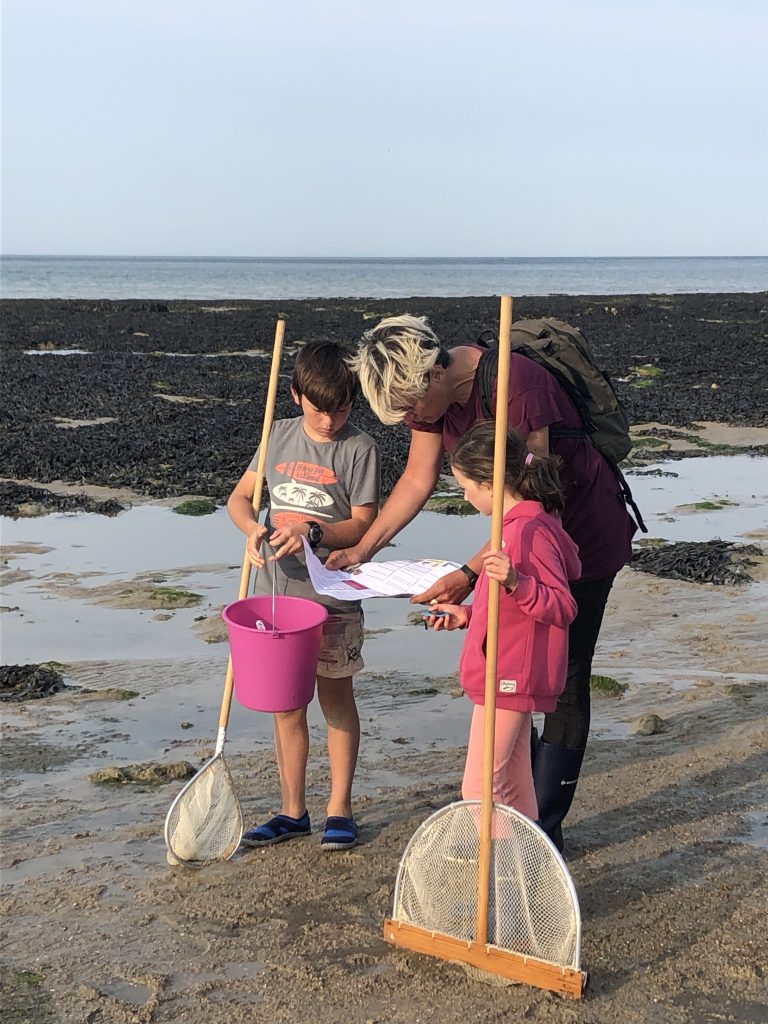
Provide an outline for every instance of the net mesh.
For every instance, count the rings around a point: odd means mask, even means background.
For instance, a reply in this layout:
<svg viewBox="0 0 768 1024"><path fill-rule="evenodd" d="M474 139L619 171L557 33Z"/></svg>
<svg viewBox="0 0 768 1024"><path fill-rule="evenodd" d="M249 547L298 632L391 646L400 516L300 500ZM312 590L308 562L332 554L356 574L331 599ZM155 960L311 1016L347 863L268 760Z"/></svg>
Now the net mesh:
<svg viewBox="0 0 768 1024"><path fill-rule="evenodd" d="M243 828L242 815L233 780L223 757L218 756L209 761L182 791L171 806L166 820L165 833L169 862L204 863L217 860L225 860L232 856L241 841Z"/></svg>
<svg viewBox="0 0 768 1024"><path fill-rule="evenodd" d="M509 808L498 805L493 810L490 871L488 943L505 950L542 959L563 966L579 969L580 947L580 916L576 894L561 858L543 832L526 817ZM476 920L478 904L478 869L480 845L480 802L461 802L442 809L427 820L413 836L401 862L395 890L394 919L431 931L437 931L467 941L476 941Z"/></svg>

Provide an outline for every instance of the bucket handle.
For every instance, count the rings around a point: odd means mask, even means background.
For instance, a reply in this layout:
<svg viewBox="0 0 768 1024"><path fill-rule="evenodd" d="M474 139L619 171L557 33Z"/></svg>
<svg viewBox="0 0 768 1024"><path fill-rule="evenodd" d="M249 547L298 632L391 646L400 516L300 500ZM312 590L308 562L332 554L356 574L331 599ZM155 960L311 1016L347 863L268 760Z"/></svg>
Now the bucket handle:
<svg viewBox="0 0 768 1024"><path fill-rule="evenodd" d="M276 583L277 567L275 562L272 569L272 634L273 638L279 637L279 632L276 625ZM259 570L257 569L254 580L253 593L255 593L258 579ZM268 542L265 538L264 544L269 546Z"/></svg>
<svg viewBox="0 0 768 1024"><path fill-rule="evenodd" d="M273 638L278 638L278 632L276 624L276 586L277 566L275 562L272 571L272 634Z"/></svg>

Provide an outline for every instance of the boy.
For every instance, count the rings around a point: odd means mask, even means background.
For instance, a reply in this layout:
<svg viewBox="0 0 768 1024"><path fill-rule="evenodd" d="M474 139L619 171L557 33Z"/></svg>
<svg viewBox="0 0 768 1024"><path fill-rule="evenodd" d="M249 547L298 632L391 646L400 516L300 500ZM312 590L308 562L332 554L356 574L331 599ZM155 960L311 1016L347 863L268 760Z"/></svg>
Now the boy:
<svg viewBox="0 0 768 1024"><path fill-rule="evenodd" d="M317 595L310 582L303 552L303 537L323 562L332 550L356 545L377 516L380 485L379 453L374 440L347 421L359 387L358 379L345 362L346 351L336 342L317 341L306 344L296 357L290 391L303 416L274 422L269 444L266 477L271 501L265 526L259 526L253 506L258 452L228 499L228 511L235 525L247 536L247 556L259 570L255 593L271 595L274 575L276 593L313 599L328 607L318 664L317 687L320 704L327 724L331 783L322 847L327 850L348 850L358 843L358 828L352 813L351 792L359 745L360 726L353 690L353 676L362 669L363 618L360 602L344 602ZM281 813L244 834L245 846L264 846L312 833L304 792L309 743L306 708L274 715L275 742L282 798ZM273 553L265 558L260 549L265 537Z"/></svg>

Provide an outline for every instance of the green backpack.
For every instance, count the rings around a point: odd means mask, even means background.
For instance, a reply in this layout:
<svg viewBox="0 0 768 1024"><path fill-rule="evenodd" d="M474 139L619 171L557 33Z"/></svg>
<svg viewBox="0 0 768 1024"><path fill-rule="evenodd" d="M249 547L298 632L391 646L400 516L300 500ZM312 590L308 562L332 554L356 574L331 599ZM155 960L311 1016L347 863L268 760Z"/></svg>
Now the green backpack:
<svg viewBox="0 0 768 1024"><path fill-rule="evenodd" d="M550 436L554 439L565 437L585 437L603 455L619 479L625 500L631 507L643 532L647 532L640 513L618 464L632 449L627 413L617 396L609 378L597 365L585 337L576 327L554 318L519 320L513 323L511 333L511 350L532 359L555 377L573 402L581 420L581 428L550 427ZM481 405L486 418L493 419L492 392L497 373L498 359L498 345L489 345L487 336L493 332L484 332L477 342L486 349L478 364L477 375Z"/></svg>

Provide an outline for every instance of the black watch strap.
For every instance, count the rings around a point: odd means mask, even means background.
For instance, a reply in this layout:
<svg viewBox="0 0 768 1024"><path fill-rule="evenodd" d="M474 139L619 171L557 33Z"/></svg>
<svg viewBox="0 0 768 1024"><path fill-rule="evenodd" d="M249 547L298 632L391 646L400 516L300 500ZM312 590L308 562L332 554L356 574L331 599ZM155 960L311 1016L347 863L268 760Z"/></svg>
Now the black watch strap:
<svg viewBox="0 0 768 1024"><path fill-rule="evenodd" d="M469 565L463 564L460 569L466 576L472 589L474 588L479 578L479 574L474 571Z"/></svg>

